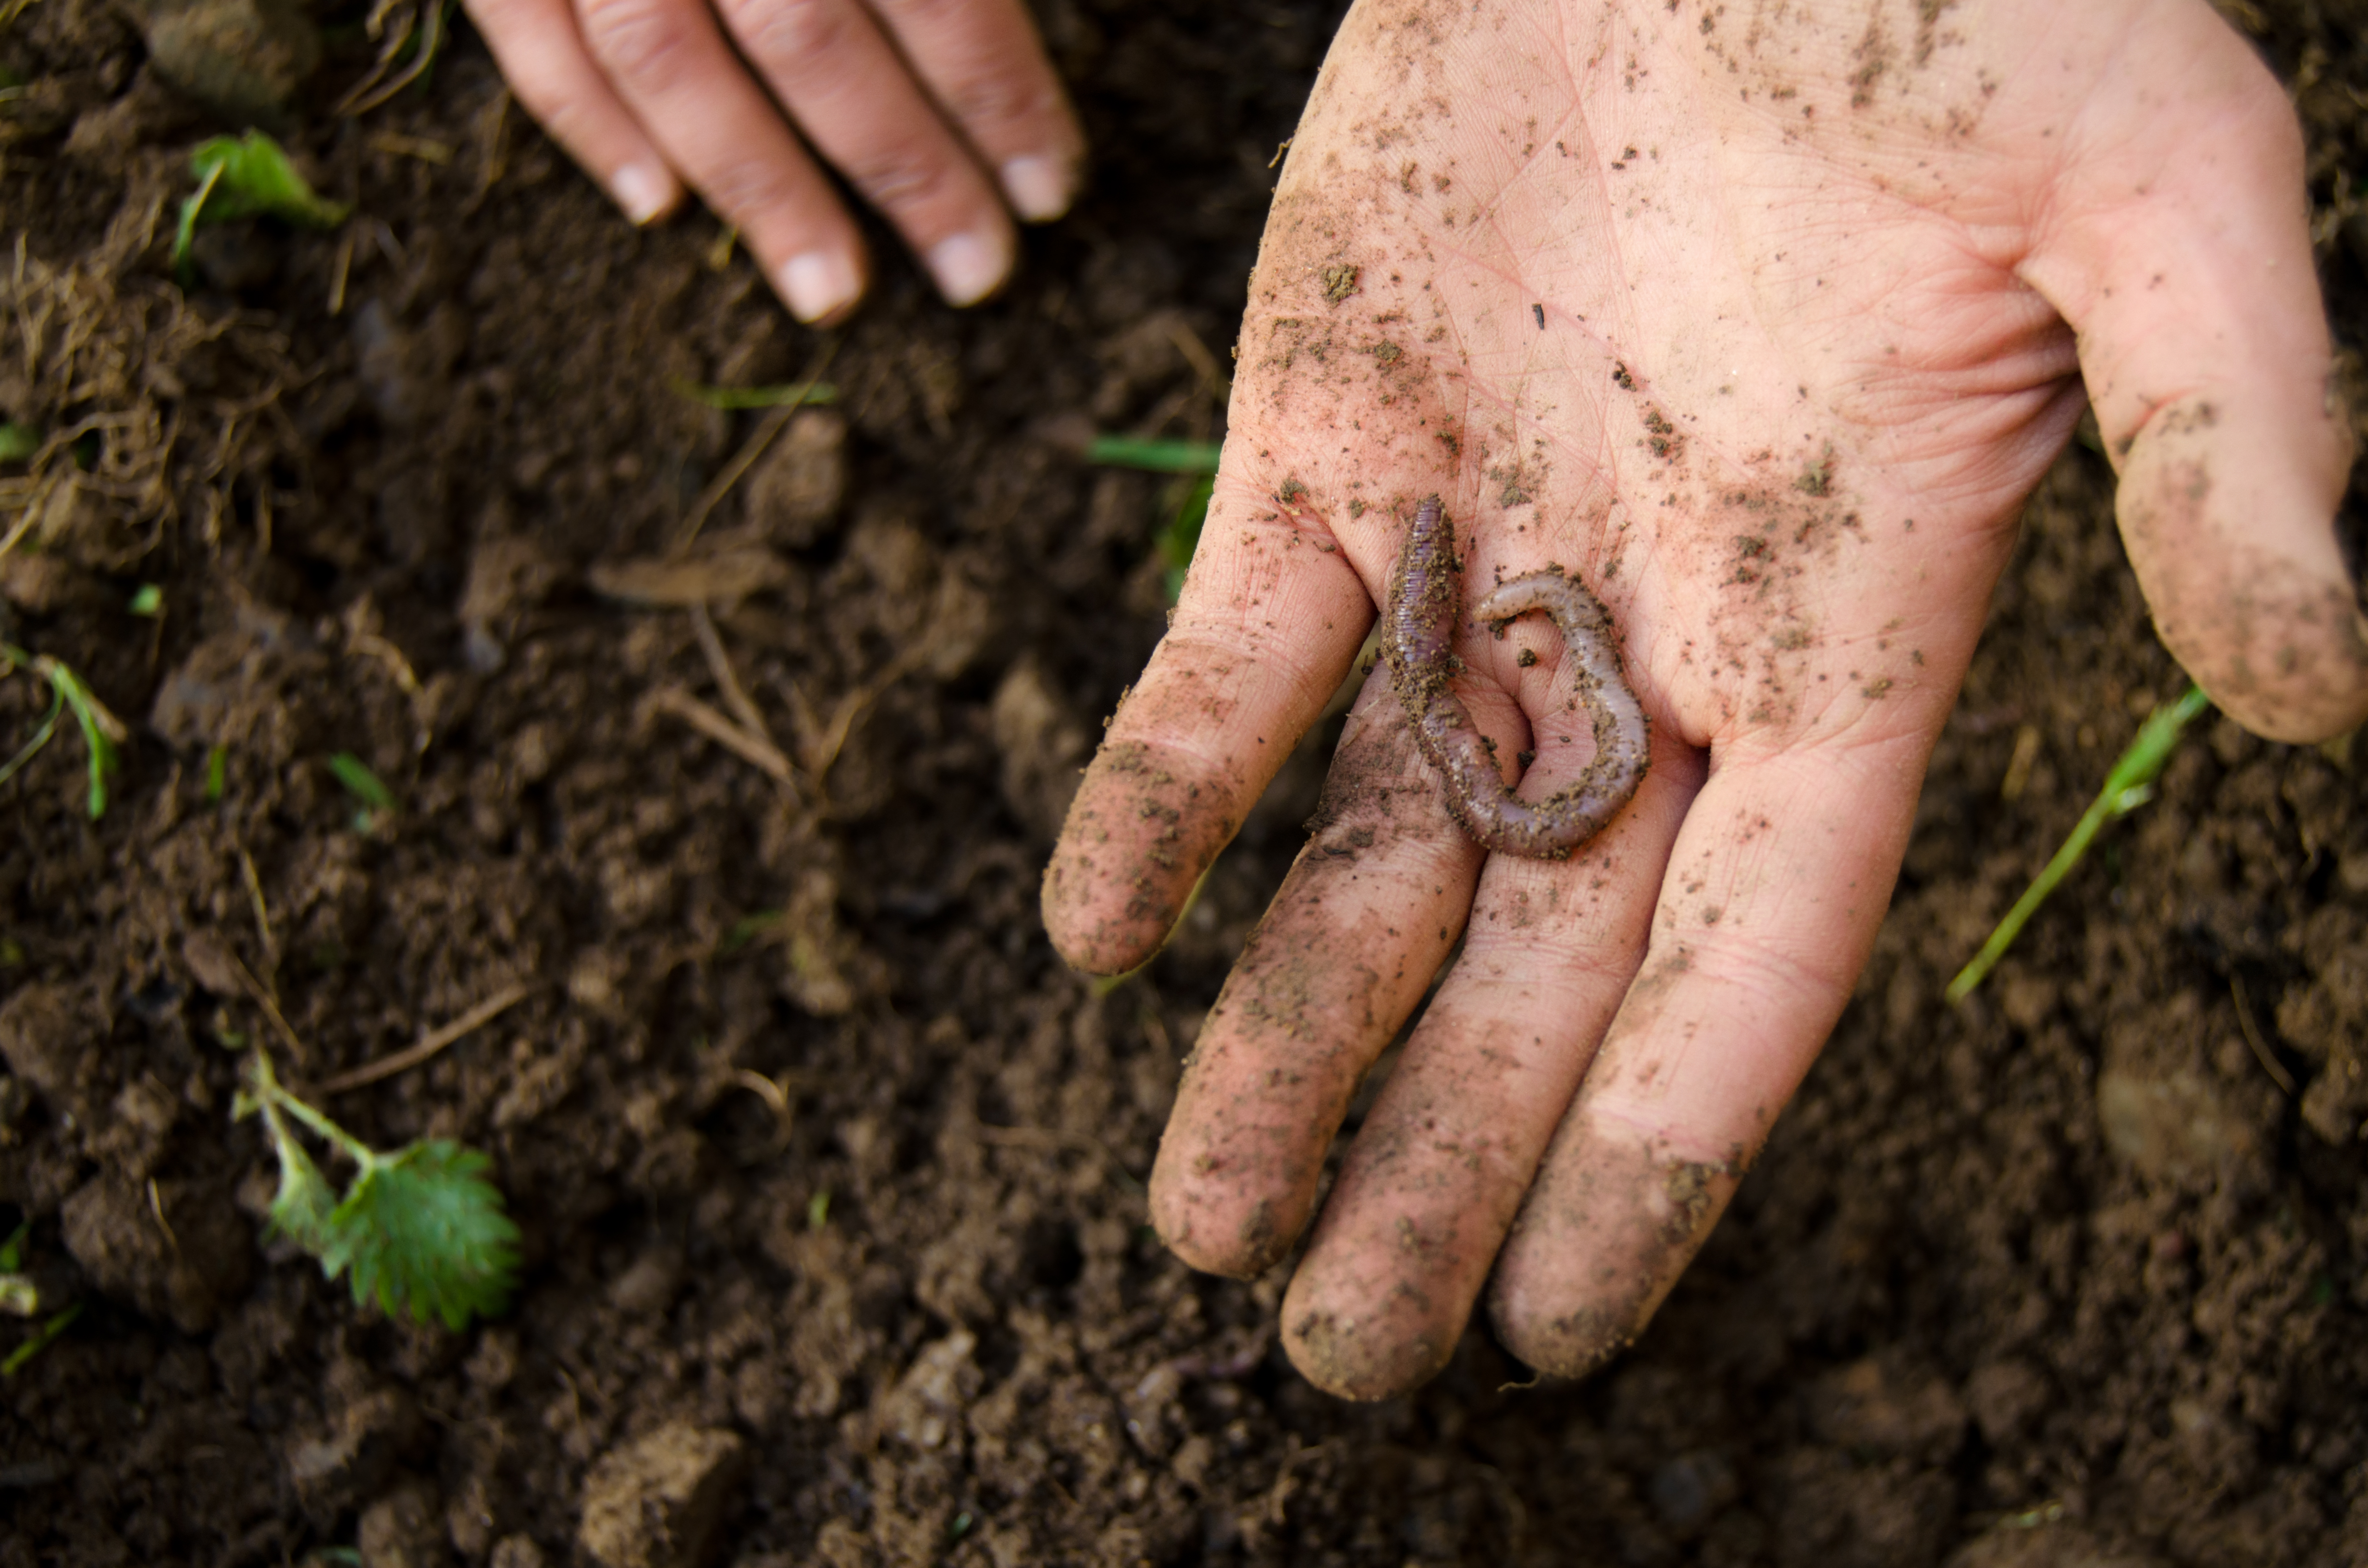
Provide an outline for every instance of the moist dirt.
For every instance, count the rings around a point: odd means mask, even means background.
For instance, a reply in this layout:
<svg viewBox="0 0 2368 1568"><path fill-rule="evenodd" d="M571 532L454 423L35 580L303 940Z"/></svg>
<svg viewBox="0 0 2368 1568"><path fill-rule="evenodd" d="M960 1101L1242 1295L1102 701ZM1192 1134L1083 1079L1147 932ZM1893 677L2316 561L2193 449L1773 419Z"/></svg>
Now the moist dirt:
<svg viewBox="0 0 2368 1568"><path fill-rule="evenodd" d="M41 534L0 567L0 635L80 670L131 732L105 817L88 820L78 737L62 736L0 791L0 1231L30 1222L25 1268L80 1317L0 1388L0 1564L558 1564L1707 1563L2368 1564L2368 750L2273 746L2208 718L1964 1008L1941 988L2070 827L2146 711L2180 693L2111 528L2108 464L2078 442L2044 483L1933 768L1889 923L1836 1037L1693 1268L1634 1348L1582 1385L1537 1387L1477 1328L1417 1395L1355 1407L1305 1386L1274 1344L1281 1274L1246 1284L1190 1274L1146 1229L1144 1183L1184 1051L1317 804L1320 748L1295 756L1147 972L1113 987L1066 971L1042 934L1038 879L1091 739L1161 631L1163 480L1084 467L1076 428L1207 436L1283 140L1338 17L1335 6L1050 0L1041 14L1099 150L1090 194L989 308L946 311L882 235L880 292L823 359L707 218L630 231L510 105L466 30L425 82L356 119L330 112L370 52L347 16L286 139L318 185L359 215L330 234L250 224L206 232L185 293L165 262L190 145L219 127L155 79L137 32L96 0L37 0L1 33L0 414L60 440L0 477ZM502 1321L456 1335L387 1322L261 1231L270 1155L254 1121L233 1121L236 1037L262 1029L224 951L278 997L283 1078L325 1083L518 986L525 997L417 1068L326 1097L329 1111L381 1148L432 1133L484 1148L526 1236L523 1291ZM2309 0L2233 5L2304 107L2321 262L2342 342L2368 343L2362 34ZM819 371L839 401L792 418L706 406L683 387L780 385ZM23 673L0 682L0 750L31 735L49 695ZM330 763L348 752L386 784L391 808L358 801Z"/></svg>

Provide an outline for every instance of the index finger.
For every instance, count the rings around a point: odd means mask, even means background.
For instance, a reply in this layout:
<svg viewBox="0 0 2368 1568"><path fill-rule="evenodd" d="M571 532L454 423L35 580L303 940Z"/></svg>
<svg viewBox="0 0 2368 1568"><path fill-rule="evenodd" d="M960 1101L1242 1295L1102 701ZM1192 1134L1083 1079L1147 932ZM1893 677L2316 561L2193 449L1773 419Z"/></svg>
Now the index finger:
<svg viewBox="0 0 2368 1568"><path fill-rule="evenodd" d="M1090 973L1121 974L1148 959L1177 918L1187 895L1340 683L1374 618L1373 603L1360 576L1313 514L1258 496L1228 453L1173 623L1132 694L1123 698L1074 801L1045 878L1042 903L1048 930L1064 959Z"/></svg>

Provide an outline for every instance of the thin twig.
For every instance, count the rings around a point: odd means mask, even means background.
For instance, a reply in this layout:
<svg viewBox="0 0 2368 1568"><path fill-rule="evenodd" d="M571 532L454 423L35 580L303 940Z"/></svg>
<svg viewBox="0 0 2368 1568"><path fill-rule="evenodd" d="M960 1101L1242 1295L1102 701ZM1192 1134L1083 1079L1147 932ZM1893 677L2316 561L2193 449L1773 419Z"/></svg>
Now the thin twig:
<svg viewBox="0 0 2368 1568"><path fill-rule="evenodd" d="M233 950L224 944L222 950L242 985L261 1009L300 1062L309 1061L311 1052L286 1020L274 996L256 978Z"/></svg>
<svg viewBox="0 0 2368 1568"><path fill-rule="evenodd" d="M147 1179L146 1189L154 1219L174 1253L179 1253L177 1238L166 1218L159 1187L155 1178L152 1176Z"/></svg>
<svg viewBox="0 0 2368 1568"><path fill-rule="evenodd" d="M241 846L239 856L244 881L250 898L261 937L267 951L276 953L279 949L256 866L250 854Z"/></svg>
<svg viewBox="0 0 2368 1568"><path fill-rule="evenodd" d="M334 261L327 308L329 315L336 317L341 314L345 304L349 276L355 252L355 232L349 226L340 236Z"/></svg>
<svg viewBox="0 0 2368 1568"><path fill-rule="evenodd" d="M412 20L385 46L374 69L333 111L341 116L357 117L386 103L422 75L432 63L442 41L444 0L420 0ZM415 56L403 71L382 84L380 80L416 27L420 39Z"/></svg>
<svg viewBox="0 0 2368 1568"><path fill-rule="evenodd" d="M796 798L798 788L793 767L779 748L762 738L751 735L714 709L678 688L667 687L654 693L649 700L655 709L672 714L777 780Z"/></svg>
<svg viewBox="0 0 2368 1568"><path fill-rule="evenodd" d="M2290 1097L2297 1096L2297 1085L2290 1074L2271 1051L2253 1017L2241 976L2232 972L2229 981L2242 1032L2255 1058L2276 1085Z"/></svg>
<svg viewBox="0 0 2368 1568"><path fill-rule="evenodd" d="M693 628L711 671L732 714L747 732L779 750L779 745L758 710L737 677L705 603L692 605L690 611Z"/></svg>
<svg viewBox="0 0 2368 1568"><path fill-rule="evenodd" d="M751 467L788 423L828 368L839 342L835 335L825 342L814 365L787 403L772 410L724 469L711 482L695 503L674 549L679 554L694 542L712 512Z"/></svg>
<svg viewBox="0 0 2368 1568"><path fill-rule="evenodd" d="M532 983L518 983L502 990L445 1025L422 1037L416 1044L313 1085L313 1093L323 1096L339 1093L387 1078L419 1065L533 994L540 987Z"/></svg>

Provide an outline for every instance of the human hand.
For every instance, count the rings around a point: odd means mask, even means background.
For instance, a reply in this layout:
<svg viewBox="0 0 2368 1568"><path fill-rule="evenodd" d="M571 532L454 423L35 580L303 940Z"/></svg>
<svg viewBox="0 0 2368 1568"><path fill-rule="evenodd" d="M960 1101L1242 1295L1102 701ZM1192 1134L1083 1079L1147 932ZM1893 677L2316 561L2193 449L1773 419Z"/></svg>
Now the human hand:
<svg viewBox="0 0 2368 1568"><path fill-rule="evenodd" d="M2024 498L2091 399L2119 478L2119 523L2165 642L2230 715L2275 739L2323 738L2368 714L2363 626L2330 526L2351 457L2305 233L2299 133L2279 87L2202 0L1879 0L1707 8L1698 0L1536 0L1486 7L1363 0L1343 26L1292 145L1251 287L1223 471L1177 618L1089 768L1045 881L1047 926L1073 963L1110 974L1148 958L1205 869L1351 664L1421 497L1443 495L1463 553L1465 609L1491 582L1559 563L1605 601L1653 728L1652 769L1626 810L1567 863L1486 856L1450 821L1382 670L1353 708L1311 837L1202 1028L1151 1181L1154 1221L1187 1262L1247 1277L1285 1256L1312 1211L1325 1153L1356 1086L1463 939L1341 1171L1281 1308L1285 1345L1312 1381L1353 1398L1403 1392L1444 1364L1493 1266L1492 1314L1505 1346L1544 1371L1583 1374L1633 1339L1697 1249L1839 1014L1886 907L1930 749L1959 688ZM1463 621L1459 690L1531 801L1577 775L1588 746L1568 712L1575 668L1541 622L1497 639Z"/></svg>
<svg viewBox="0 0 2368 1568"><path fill-rule="evenodd" d="M686 180L739 234L791 310L805 322L834 322L854 307L870 271L860 233L809 153L821 155L897 228L952 304L973 304L1001 285L1017 254L1011 215L1043 222L1067 210L1080 173L1084 139L1019 0L465 0L518 100L639 225L672 210Z"/></svg>

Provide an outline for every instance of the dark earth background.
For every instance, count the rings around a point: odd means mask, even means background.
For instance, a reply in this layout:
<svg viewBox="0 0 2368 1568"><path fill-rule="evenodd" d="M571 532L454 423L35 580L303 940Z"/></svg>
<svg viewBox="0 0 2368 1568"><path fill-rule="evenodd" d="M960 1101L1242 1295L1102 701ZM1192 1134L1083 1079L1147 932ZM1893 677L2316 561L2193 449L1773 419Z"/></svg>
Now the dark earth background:
<svg viewBox="0 0 2368 1568"><path fill-rule="evenodd" d="M702 215L635 234L519 116L466 26L425 84L356 119L330 109L371 58L358 12L328 13L329 61L280 128L318 184L359 210L344 231L212 230L186 297L164 261L191 144L222 126L156 80L139 28L97 0L38 0L1 32L0 296L0 416L85 437L0 475L0 498L74 486L0 571L0 636L66 660L133 726L115 802L93 825L71 735L0 791L0 1232L31 1221L28 1268L82 1317L0 1391L0 1566L339 1562L688 1568L706 1525L717 1563L1269 1563L2368 1564L2368 816L2351 749L2271 746L2207 716L2139 815L2114 827L1968 1006L1944 1005L1943 984L2070 827L2143 714L2185 684L2150 630L2111 523L2108 466L2077 444L2044 484L1933 770L1892 914L1853 1006L1703 1256L1632 1354L1583 1386L1531 1389L1481 1330L1417 1396L1353 1408L1304 1386L1272 1343L1280 1277L1247 1286L1192 1276L1145 1229L1143 1185L1183 1051L1313 807L1322 744L1303 749L1148 974L1109 990L1067 972L1040 929L1036 881L1077 764L1161 630L1161 479L1083 467L1069 430L1220 434L1218 390L1273 176L1338 6L1049 0L1039 13L1098 149L1091 192L988 308L945 310L882 234L882 287L835 352L837 409L801 415L667 564L696 500L768 416L701 407L675 385L795 381L818 353ZM318 1083L520 983L529 997L425 1066L326 1103L381 1148L432 1132L486 1149L527 1237L523 1293L496 1325L447 1335L362 1312L305 1257L258 1241L271 1161L220 1035L263 1027L204 949L226 945L274 989L304 1054L274 1044L283 1076ZM2368 211L2360 207L2368 30L2308 0L2234 7L2302 107L2322 269L2346 350L2368 342ZM745 691L797 768L788 787L692 729L682 699L726 709L687 600L703 597ZM0 683L0 751L32 733L48 693L26 674ZM358 753L399 801L360 819L326 760ZM126 611L139 583L162 585L161 617Z"/></svg>

